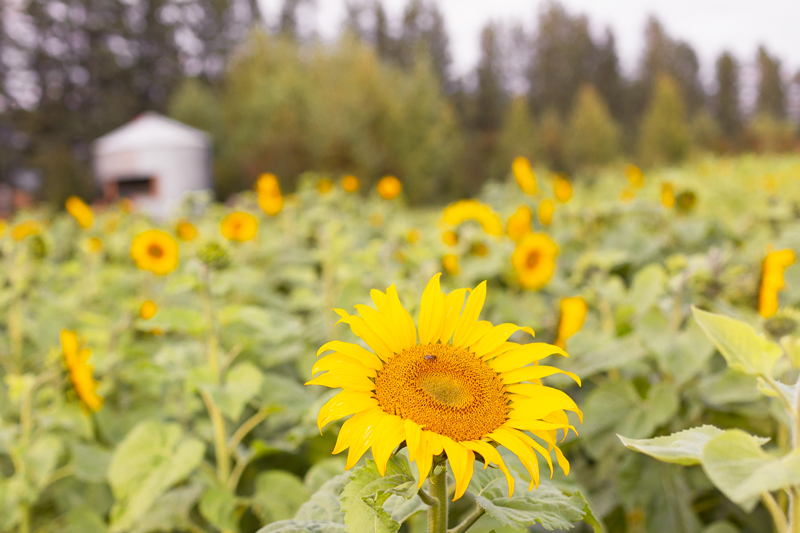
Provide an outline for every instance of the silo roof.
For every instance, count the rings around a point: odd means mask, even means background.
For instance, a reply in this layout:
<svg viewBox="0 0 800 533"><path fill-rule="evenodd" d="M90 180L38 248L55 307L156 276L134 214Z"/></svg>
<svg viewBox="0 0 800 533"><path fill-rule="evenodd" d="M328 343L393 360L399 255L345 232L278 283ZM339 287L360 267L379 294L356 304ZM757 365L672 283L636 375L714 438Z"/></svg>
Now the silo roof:
<svg viewBox="0 0 800 533"><path fill-rule="evenodd" d="M97 139L94 143L94 149L95 155L101 155L139 150L166 149L207 149L209 145L209 137L206 133L154 112L145 112L126 124Z"/></svg>

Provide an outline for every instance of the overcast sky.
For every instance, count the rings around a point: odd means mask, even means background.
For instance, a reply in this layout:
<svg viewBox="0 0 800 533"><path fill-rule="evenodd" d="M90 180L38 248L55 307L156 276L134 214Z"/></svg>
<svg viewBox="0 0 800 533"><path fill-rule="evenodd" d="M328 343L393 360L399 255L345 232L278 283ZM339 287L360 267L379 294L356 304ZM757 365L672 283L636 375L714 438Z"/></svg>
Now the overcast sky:
<svg viewBox="0 0 800 533"><path fill-rule="evenodd" d="M655 13L672 37L689 41L700 57L704 78L708 83L713 75L713 64L717 55L725 49L732 51L741 62L753 63L758 44L765 44L770 51L782 59L784 75L792 75L800 69L800 0L562 0L562 4L572 13L588 14L594 32L599 36L606 26L612 26L617 40L618 51L626 73L634 69L643 46L643 35L646 19ZM520 21L529 29L534 27L537 13L546 0L438 0L438 4L444 13L451 42L454 75L462 75L474 68L479 56L479 33L486 22L492 20L503 22ZM345 0L315 0L312 23L323 37L332 38L336 36L343 20ZM408 0L382 0L392 20L398 20ZM283 0L259 0L269 20L274 21Z"/></svg>

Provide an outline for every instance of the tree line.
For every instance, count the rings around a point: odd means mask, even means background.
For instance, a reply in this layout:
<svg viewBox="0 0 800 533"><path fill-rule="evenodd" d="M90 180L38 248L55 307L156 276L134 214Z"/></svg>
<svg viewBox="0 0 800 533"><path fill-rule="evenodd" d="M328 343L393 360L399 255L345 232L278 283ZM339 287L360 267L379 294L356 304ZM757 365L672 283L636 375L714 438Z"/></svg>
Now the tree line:
<svg viewBox="0 0 800 533"><path fill-rule="evenodd" d="M380 0L350 1L339 41L324 46L315 35L298 35L300 9L308 0L285 0L275 20L263 21L253 0L156 0L121 3L110 0L31 0L23 13L29 37L0 33L4 53L0 73L6 107L0 118L0 171L5 176L22 165L44 170L46 199L58 200L76 190L90 196L88 148L90 141L145 110L155 109L210 132L214 141L216 180L220 197L250 186L260 172L275 171L289 190L304 172L355 173L368 183L390 173L405 180L411 201L439 200L475 193L485 180L506 176L512 158L523 154L539 165L589 179L595 167L617 161L634 161L644 166L675 163L695 152L781 151L794 149L798 138L786 105L791 80L783 78L780 60L762 46L757 52L758 92L753 111L745 113L741 97L742 65L727 51L716 60L715 87L709 91L701 84L699 59L689 43L671 38L655 17L647 23L645 45L634 77L623 76L612 30L593 36L588 18L553 2L540 9L534 31L517 24L487 23L480 36L481 57L472 74L455 77L444 16L433 0L409 0L399 20L391 20ZM15 91L26 82L39 96L35 106L15 104Z"/></svg>

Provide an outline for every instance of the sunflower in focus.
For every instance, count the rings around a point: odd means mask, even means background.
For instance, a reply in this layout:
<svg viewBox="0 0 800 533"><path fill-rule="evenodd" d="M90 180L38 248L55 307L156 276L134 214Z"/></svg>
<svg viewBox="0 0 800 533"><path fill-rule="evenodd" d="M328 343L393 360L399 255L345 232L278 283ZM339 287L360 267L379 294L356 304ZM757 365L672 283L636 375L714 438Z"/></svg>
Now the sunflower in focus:
<svg viewBox="0 0 800 533"><path fill-rule="evenodd" d="M175 230L177 236L179 240L189 242L194 240L198 236L198 231L196 227L189 221L185 219L180 219L176 225Z"/></svg>
<svg viewBox="0 0 800 533"><path fill-rule="evenodd" d="M41 224L34 220L28 220L14 225L11 231L12 238L16 241L23 241L26 237L40 234L42 230Z"/></svg>
<svg viewBox="0 0 800 533"><path fill-rule="evenodd" d="M528 159L524 157L516 157L512 163L512 173L521 190L528 195L534 195L537 191L537 182L535 174Z"/></svg>
<svg viewBox="0 0 800 533"><path fill-rule="evenodd" d="M551 224L555 209L555 203L549 199L545 199L539 204L538 211L537 215L540 223L545 227Z"/></svg>
<svg viewBox="0 0 800 533"><path fill-rule="evenodd" d="M65 206L70 215L72 215L83 229L89 228L93 225L94 217L92 210L82 199L76 196L70 196L66 201Z"/></svg>
<svg viewBox="0 0 800 533"><path fill-rule="evenodd" d="M377 183L377 193L384 199L391 200L399 196L402 191L402 184L395 176L385 176Z"/></svg>
<svg viewBox="0 0 800 533"><path fill-rule="evenodd" d="M490 206L481 203L476 200L460 200L445 207L442 217L443 222L452 226L457 226L463 222L469 220L476 220L487 234L495 236L503 236L503 226L500 217L492 210Z"/></svg>
<svg viewBox="0 0 800 533"><path fill-rule="evenodd" d="M561 203L566 203L570 201L573 195L573 189L569 180L564 175L558 174L555 178L553 185L554 194L557 200Z"/></svg>
<svg viewBox="0 0 800 533"><path fill-rule="evenodd" d="M511 259L518 280L521 286L526 289L536 290L544 286L551 278L555 270L555 264L559 251L558 245L543 233L532 233L525 236L517 245Z"/></svg>
<svg viewBox="0 0 800 533"><path fill-rule="evenodd" d="M360 182L356 176L352 175L345 175L341 181L341 185L344 190L349 193L354 193L358 191L360 187Z"/></svg>
<svg viewBox="0 0 800 533"><path fill-rule="evenodd" d="M566 341L581 329L584 324L588 308L585 300L579 296L574 297L562 298L560 301L560 315L557 338L554 344L562 349L566 349Z"/></svg>
<svg viewBox="0 0 800 533"><path fill-rule="evenodd" d="M220 227L221 234L228 240L239 242L243 242L251 240L256 236L258 229L258 221L255 216L249 213L240 211L229 213L221 222Z"/></svg>
<svg viewBox="0 0 800 533"><path fill-rule="evenodd" d="M65 365L68 371L70 380L78 396L85 406L92 411L99 411L104 402L103 398L97 394L96 390L98 385L93 376L93 367L87 362L92 353L90 348L81 346L76 332L65 329L60 332L60 338Z"/></svg>
<svg viewBox="0 0 800 533"><path fill-rule="evenodd" d="M762 264L762 270L758 304L759 314L764 318L768 318L774 315L778 311L779 303L778 294L785 286L784 274L785 270L795 262L796 258L794 251L790 249L785 249L777 251L771 250L766 255Z"/></svg>
<svg viewBox="0 0 800 533"><path fill-rule="evenodd" d="M508 219L506 232L509 238L514 241L517 241L526 234L532 231L531 227L533 215L531 210L528 206L522 205Z"/></svg>
<svg viewBox="0 0 800 533"><path fill-rule="evenodd" d="M177 241L166 232L156 229L152 229L141 233L134 238L131 245L130 254L139 269L150 271L158 275L165 275L176 269L179 263L179 249Z"/></svg>
<svg viewBox="0 0 800 533"><path fill-rule="evenodd" d="M350 469L370 447L380 475L385 474L387 462L395 449L405 442L411 461L416 463L421 486L428 476L435 457L446 454L456 481L454 501L464 494L472 476L476 453L488 464L495 463L507 477L510 496L514 491L514 480L495 445L504 446L520 460L532 478L528 491L538 485L540 477L537 451L553 469L552 453L566 474L570 467L557 445L557 432L572 429L565 411L582 414L573 400L562 391L542 385L541 379L560 372L580 382L578 376L537 362L553 354L568 356L560 347L542 343L521 344L507 341L512 334L521 330L533 335L532 329L507 323L496 326L478 319L486 297L486 281L472 290L461 288L446 294L441 290L439 273L432 278L423 293L417 324L399 300L394 284L384 292L372 290L373 307L357 305L358 317L340 309L334 310L369 347L334 340L322 346L317 353L334 352L317 361L311 373L325 372L306 383L344 389L322 407L317 420L320 429L331 422L353 414L341 427L333 454L349 449L345 468Z"/></svg>
<svg viewBox="0 0 800 533"><path fill-rule="evenodd" d="M669 182L664 182L661 187L660 200L662 204L665 208L671 208L676 204L676 199L673 185Z"/></svg>

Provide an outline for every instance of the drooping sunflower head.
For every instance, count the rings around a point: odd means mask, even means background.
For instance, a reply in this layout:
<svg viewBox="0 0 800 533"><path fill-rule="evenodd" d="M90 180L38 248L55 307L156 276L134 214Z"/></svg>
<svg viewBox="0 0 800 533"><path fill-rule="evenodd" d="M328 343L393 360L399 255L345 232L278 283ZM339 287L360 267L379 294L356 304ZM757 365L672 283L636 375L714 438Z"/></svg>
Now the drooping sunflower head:
<svg viewBox="0 0 800 533"><path fill-rule="evenodd" d="M358 317L340 309L335 310L369 349L357 344L331 340L317 353L334 352L318 360L311 372L317 376L306 384L344 389L322 407L317 421L320 429L331 422L353 414L341 427L333 454L349 448L346 467L351 468L370 447L381 475L393 451L404 441L419 472L420 486L428 476L435 456L446 454L456 480L455 500L463 495L471 478L476 454L482 457L485 464L494 463L507 475L510 495L514 491L513 479L495 446L503 445L516 455L531 475L531 488L539 483L539 469L535 451L543 456L552 469L551 452L566 473L570 466L557 446L558 430L565 434L571 427L565 411L572 411L583 417L575 403L562 391L542 385L541 378L564 372L579 382L577 376L550 366L538 365L539 361L553 354L567 355L561 348L543 343L521 344L507 341L518 330L534 335L532 329L507 323L496 326L478 319L486 297L486 281L473 290L460 288L447 294L441 291L438 273L425 287L416 323L401 303L394 284L384 292L372 290L373 307L357 304Z"/></svg>
<svg viewBox="0 0 800 533"><path fill-rule="evenodd" d="M581 329L587 315L588 307L586 301L580 296L562 298L560 301L560 314L557 337L554 344L566 350L566 341Z"/></svg>
<svg viewBox="0 0 800 533"><path fill-rule="evenodd" d="M402 184L395 176L385 176L377 183L377 193L384 199L391 200L399 196L402 191Z"/></svg>
<svg viewBox="0 0 800 533"><path fill-rule="evenodd" d="M70 196L66 201L65 205L66 209L76 220L81 227L85 229L89 228L93 225L94 217L92 210L83 200L76 196Z"/></svg>
<svg viewBox="0 0 800 533"><path fill-rule="evenodd" d="M236 211L229 214L221 221L220 230L223 236L230 241L243 242L251 240L256 236L258 229L258 221L255 216L249 213L240 211Z"/></svg>
<svg viewBox="0 0 800 533"><path fill-rule="evenodd" d="M516 157L512 163L512 173L521 190L528 195L534 195L537 191L537 183L535 174L528 159L524 157Z"/></svg>
<svg viewBox="0 0 800 533"><path fill-rule="evenodd" d="M349 193L354 193L358 191L360 187L360 182L356 176L352 175L345 175L341 181L341 185L344 190Z"/></svg>
<svg viewBox="0 0 800 533"><path fill-rule="evenodd" d="M197 237L198 233L196 226L186 219L180 219L176 225L175 230L177 237L182 241L188 242L192 241Z"/></svg>
<svg viewBox="0 0 800 533"><path fill-rule="evenodd" d="M64 329L60 332L60 337L65 366L69 374L69 377L78 396L85 406L92 411L98 411L105 401L96 392L98 385L93 376L93 368L88 362L92 352L90 348L82 347L76 332Z"/></svg>
<svg viewBox="0 0 800 533"><path fill-rule="evenodd" d="M769 250L762 263L761 281L759 291L759 312L763 318L768 318L775 314L778 310L779 305L778 292L784 288L785 284L784 276L785 270L795 262L796 258L794 251L790 249L777 250Z"/></svg>
<svg viewBox="0 0 800 533"><path fill-rule="evenodd" d="M497 236L503 236L503 226L500 217L492 210L490 206L481 203L476 200L461 200L448 205L444 210L442 216L442 220L445 224L455 227L468 220L473 220L479 223L485 232L490 235Z"/></svg>
<svg viewBox="0 0 800 533"><path fill-rule="evenodd" d="M152 229L141 233L134 238L130 250L130 255L140 269L150 271L158 275L165 275L176 269L179 263L179 247L177 242L172 236L165 232L157 229Z"/></svg>
<svg viewBox="0 0 800 533"><path fill-rule="evenodd" d="M558 245L543 233L531 233L522 238L518 243L511 259L518 281L523 288L533 290L543 287L550 279L555 271L556 261L559 251Z"/></svg>

